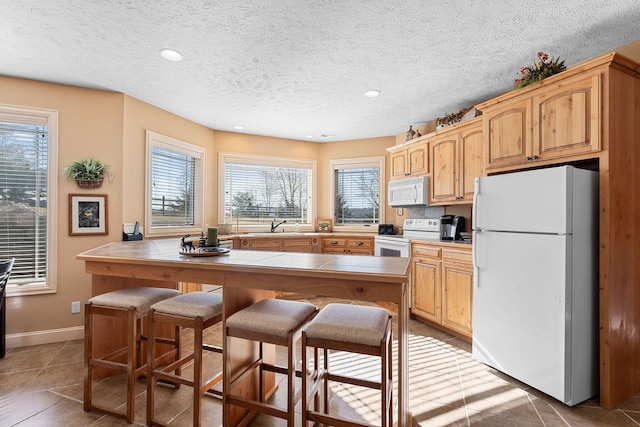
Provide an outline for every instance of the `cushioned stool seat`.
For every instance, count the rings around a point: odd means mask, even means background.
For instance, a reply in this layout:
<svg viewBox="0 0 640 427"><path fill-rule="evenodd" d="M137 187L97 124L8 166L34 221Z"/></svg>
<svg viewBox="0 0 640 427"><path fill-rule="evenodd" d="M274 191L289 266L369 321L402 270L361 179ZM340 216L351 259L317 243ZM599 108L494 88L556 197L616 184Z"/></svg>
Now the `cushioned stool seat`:
<svg viewBox="0 0 640 427"><path fill-rule="evenodd" d="M84 411L95 411L126 419L128 423L133 423L135 404L135 379L146 371L146 365L142 356L140 343L148 338L142 335L142 318L146 316L151 305L160 301L179 295L178 291L173 289L146 287L134 287L109 292L92 297L85 306L84 376ZM98 367L127 373L126 413L93 404L92 385L94 370ZM119 318L126 322L126 346L116 350L107 355L95 356L93 350L93 327L95 315L109 316ZM120 331L111 331L116 335Z"/></svg>
<svg viewBox="0 0 640 427"><path fill-rule="evenodd" d="M326 425L339 426L343 425L368 426L370 425L329 415L329 381L333 381L381 390L381 406L382 426L392 426L392 360L391 315L387 310L375 307L333 303L326 306L307 326L302 332L302 367L303 387L302 425L306 426L309 421ZM329 350L379 356L381 365L381 380L377 382L331 373L329 367ZM314 358L313 371L309 372L307 347L314 347ZM318 348L323 350L323 369L318 369ZM318 392L322 386L323 391L322 400L319 399ZM309 401L314 401L314 409L309 408ZM313 384L308 391L308 380ZM320 412L319 405L325 410Z"/></svg>
<svg viewBox="0 0 640 427"><path fill-rule="evenodd" d="M235 313L225 320L225 345L226 349L225 366L225 378L230 379L224 386L224 402L226 417L230 419L230 406L233 405L287 420L287 426L294 426L294 408L301 395L295 391L295 343L300 334L301 329L317 312L317 307L311 304L295 301L272 299L265 299ZM231 342L232 337L259 342L259 356L246 370L231 378L230 368L232 359ZM283 409L271 404L264 402L264 393L263 374L264 370L287 375L287 407ZM258 391L258 401L232 394L234 388L256 369L259 369ZM265 362L263 358L263 342L287 347L288 355L287 367Z"/></svg>
<svg viewBox="0 0 640 427"><path fill-rule="evenodd" d="M149 312L149 339L158 339L156 335L157 325L161 323L173 325L175 329L175 342L171 343L180 348L180 326L194 329L194 351L186 356L181 355L180 350L177 359L171 363L161 366L161 362L155 356L153 348L149 347L147 355L147 425L162 425L154 419L155 407L154 399L156 381L164 381L178 385L183 384L193 388L193 426L200 426L202 419L202 396L223 379L221 371L208 379L202 379L203 365L203 350L222 353L222 348L202 343L204 330L220 322L222 318L222 311L223 297L219 294L203 292L192 292L153 304ZM182 366L193 361L193 378L188 378L182 375L181 370ZM210 390L221 397L222 392Z"/></svg>

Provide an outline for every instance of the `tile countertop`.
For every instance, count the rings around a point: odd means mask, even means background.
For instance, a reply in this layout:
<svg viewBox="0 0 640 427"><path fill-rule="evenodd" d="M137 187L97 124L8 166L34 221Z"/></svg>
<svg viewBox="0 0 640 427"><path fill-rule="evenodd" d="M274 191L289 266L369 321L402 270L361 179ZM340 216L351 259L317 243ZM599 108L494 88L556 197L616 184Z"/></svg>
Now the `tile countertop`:
<svg viewBox="0 0 640 427"><path fill-rule="evenodd" d="M378 233L352 232L297 232L290 232L280 233L276 232L272 233L266 232L259 232L257 233L247 233L223 235L219 235L219 240L231 240L236 238L243 239L247 238L282 237L305 237L309 236L328 237L342 236L343 237L373 237L378 236ZM445 240L440 240L436 241L432 240L427 240L411 239L411 242L427 244L433 244L447 246L455 246L472 247L472 241L455 240L457 241Z"/></svg>

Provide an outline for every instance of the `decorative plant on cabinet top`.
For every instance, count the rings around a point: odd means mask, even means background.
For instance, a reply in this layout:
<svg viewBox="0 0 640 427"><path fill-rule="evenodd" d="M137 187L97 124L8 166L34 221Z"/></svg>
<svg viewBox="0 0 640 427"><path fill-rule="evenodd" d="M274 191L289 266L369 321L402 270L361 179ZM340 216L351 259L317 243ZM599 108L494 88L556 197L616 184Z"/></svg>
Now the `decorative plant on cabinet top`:
<svg viewBox="0 0 640 427"><path fill-rule="evenodd" d="M111 166L99 160L90 157L89 159L77 160L68 165L63 171L63 175L68 179L74 179L80 188L97 188L101 187L105 176L111 182L113 178L112 174L109 170Z"/></svg>

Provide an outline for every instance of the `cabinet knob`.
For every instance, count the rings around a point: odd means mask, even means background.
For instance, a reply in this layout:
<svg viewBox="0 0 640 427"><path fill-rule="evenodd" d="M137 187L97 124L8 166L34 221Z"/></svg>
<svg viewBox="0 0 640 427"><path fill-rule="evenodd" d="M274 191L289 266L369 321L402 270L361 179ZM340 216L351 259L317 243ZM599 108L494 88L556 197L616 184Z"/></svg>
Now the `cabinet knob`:
<svg viewBox="0 0 640 427"><path fill-rule="evenodd" d="M532 159L532 157L528 156L524 159L526 159L526 161L531 161Z"/></svg>
<svg viewBox="0 0 640 427"><path fill-rule="evenodd" d="M532 158L533 160L537 160L538 158L537 154L536 156L535 154Z"/></svg>
<svg viewBox="0 0 640 427"><path fill-rule="evenodd" d="M364 242L360 241L359 241L355 243L357 244L356 245L360 246L364 245Z"/></svg>
<svg viewBox="0 0 640 427"><path fill-rule="evenodd" d="M339 244L338 243L338 242L334 240L335 241L331 241L330 244L335 245Z"/></svg>

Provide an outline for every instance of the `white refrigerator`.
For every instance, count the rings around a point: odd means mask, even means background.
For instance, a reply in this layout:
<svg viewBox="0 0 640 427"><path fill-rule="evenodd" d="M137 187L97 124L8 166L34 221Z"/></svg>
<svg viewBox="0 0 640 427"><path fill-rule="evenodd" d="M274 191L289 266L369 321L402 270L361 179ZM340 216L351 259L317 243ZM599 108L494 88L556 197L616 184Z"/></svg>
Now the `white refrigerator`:
<svg viewBox="0 0 640 427"><path fill-rule="evenodd" d="M598 173L563 165L558 167L477 178L472 212L474 280L472 319L472 357L571 406L597 395L599 390L598 367Z"/></svg>

